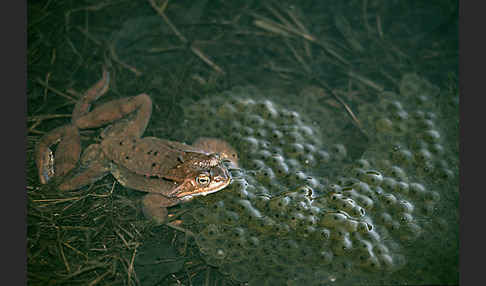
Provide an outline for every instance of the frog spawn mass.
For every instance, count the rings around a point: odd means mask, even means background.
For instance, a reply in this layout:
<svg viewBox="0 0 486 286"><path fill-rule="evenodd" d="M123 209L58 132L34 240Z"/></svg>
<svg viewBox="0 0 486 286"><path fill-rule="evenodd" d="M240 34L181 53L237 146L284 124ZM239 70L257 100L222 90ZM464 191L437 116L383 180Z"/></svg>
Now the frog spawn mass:
<svg viewBox="0 0 486 286"><path fill-rule="evenodd" d="M251 285L318 284L330 282L341 283L374 281L403 268L407 263L407 247L429 230L427 224L441 198L441 194L437 186L456 181L453 167L445 159L441 133L437 127L435 115L416 108L426 101L427 93L435 92L434 86L415 76L405 76L402 80L401 95L411 97L421 92L417 102L401 102L398 95L391 92L382 93L380 103L363 106L359 111L371 135L370 147L358 161L351 162L344 144L327 142L320 131L320 127L310 123L302 114L282 108L268 99L254 99L250 96L258 92L253 89L240 88L187 106L184 113L189 122L204 122L206 129L184 129L197 137L207 134L227 140L238 150L242 169L232 170L233 182L226 190L207 198L204 204L190 212L198 223L194 226L197 244L206 261L234 279Z"/></svg>

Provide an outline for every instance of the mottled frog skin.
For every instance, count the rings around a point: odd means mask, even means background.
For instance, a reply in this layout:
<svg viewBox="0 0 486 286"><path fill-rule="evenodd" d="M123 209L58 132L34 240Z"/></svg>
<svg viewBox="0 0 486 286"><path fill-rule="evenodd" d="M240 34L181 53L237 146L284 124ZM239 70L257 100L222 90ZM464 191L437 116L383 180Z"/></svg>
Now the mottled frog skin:
<svg viewBox="0 0 486 286"><path fill-rule="evenodd" d="M237 154L227 142L213 138L200 138L191 146L183 143L152 137L142 137L151 115L152 103L149 95L143 94L132 97L123 98L105 103L90 111L91 103L107 92L109 85L109 74L105 69L101 80L85 92L74 107L71 123L53 130L42 137L36 147L36 161L40 183L44 184L56 177L59 190L74 190L94 182L111 173L123 186L148 193L142 200L142 206L145 216L160 224L167 221L167 207L189 200L198 195L205 195L219 191L229 185L232 179L224 162L226 160L237 166ZM96 128L108 125L101 133L102 143L89 145L81 156L80 129ZM57 144L55 155L51 150L51 146Z"/></svg>

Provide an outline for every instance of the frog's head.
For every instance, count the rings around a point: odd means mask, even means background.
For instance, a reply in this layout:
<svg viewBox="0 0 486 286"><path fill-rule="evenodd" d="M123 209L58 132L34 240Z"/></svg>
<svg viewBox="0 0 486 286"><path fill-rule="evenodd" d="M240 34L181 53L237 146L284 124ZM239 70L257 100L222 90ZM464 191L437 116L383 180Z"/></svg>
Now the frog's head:
<svg viewBox="0 0 486 286"><path fill-rule="evenodd" d="M169 196L174 197L180 198L182 200L189 200L196 196L203 195L203 196L219 191L223 189L231 183L231 176L227 168L222 164L218 164L218 165L205 169L200 170L196 172L192 172L186 179L169 194Z"/></svg>

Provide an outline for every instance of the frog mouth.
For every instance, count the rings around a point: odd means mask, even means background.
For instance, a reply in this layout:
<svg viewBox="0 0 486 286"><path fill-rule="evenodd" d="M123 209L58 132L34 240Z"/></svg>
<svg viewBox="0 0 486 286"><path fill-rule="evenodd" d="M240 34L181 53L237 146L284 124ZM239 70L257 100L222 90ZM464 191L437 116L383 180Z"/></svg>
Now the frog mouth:
<svg viewBox="0 0 486 286"><path fill-rule="evenodd" d="M205 196L219 191L227 187L231 182L231 180L229 180L228 183L216 188L204 191L204 190L196 192L191 192L181 193L176 196L182 200L189 200L195 197L200 196Z"/></svg>

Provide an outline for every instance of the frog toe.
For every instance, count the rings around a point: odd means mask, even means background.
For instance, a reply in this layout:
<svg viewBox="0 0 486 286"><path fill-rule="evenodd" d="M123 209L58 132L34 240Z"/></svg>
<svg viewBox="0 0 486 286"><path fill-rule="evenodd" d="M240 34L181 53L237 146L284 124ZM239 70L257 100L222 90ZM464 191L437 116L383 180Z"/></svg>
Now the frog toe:
<svg viewBox="0 0 486 286"><path fill-rule="evenodd" d="M157 194L146 194L142 200L142 209L144 214L146 218L153 221L158 225L167 223L168 214L167 207L176 204L174 201L161 195Z"/></svg>

